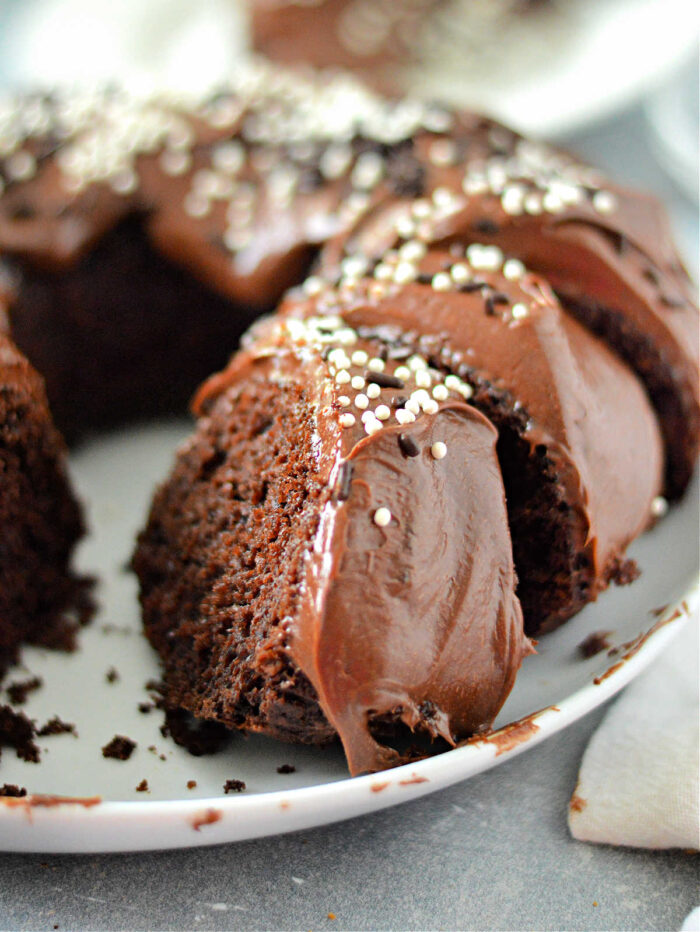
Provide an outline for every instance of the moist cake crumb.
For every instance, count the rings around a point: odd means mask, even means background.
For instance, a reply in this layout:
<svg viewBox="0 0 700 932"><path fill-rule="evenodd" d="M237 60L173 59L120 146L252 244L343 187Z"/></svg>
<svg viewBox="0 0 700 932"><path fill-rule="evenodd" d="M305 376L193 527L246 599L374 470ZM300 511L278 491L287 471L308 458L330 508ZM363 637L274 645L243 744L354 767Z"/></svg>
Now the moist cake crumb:
<svg viewBox="0 0 700 932"><path fill-rule="evenodd" d="M34 723L23 713L14 711L9 705L0 706L0 750L3 745L13 747L18 757L24 761L37 763L40 759L40 749L33 740L36 734Z"/></svg>
<svg viewBox="0 0 700 932"><path fill-rule="evenodd" d="M62 721L58 716L52 716L41 728L37 730L36 734L41 737L70 733L77 737L78 736L75 724Z"/></svg>
<svg viewBox="0 0 700 932"><path fill-rule="evenodd" d="M138 792L150 792L148 781L144 777L140 782L134 789Z"/></svg>
<svg viewBox="0 0 700 932"><path fill-rule="evenodd" d="M240 793L246 789L246 785L245 782L237 779L229 779L223 784L224 793L227 794L234 792Z"/></svg>
<svg viewBox="0 0 700 932"><path fill-rule="evenodd" d="M277 773L282 774L290 774L296 772L296 766L289 764L283 764L277 768Z"/></svg>
<svg viewBox="0 0 700 932"><path fill-rule="evenodd" d="M114 667L110 667L105 674L105 678L108 683L112 684L119 681L120 677L119 673Z"/></svg>
<svg viewBox="0 0 700 932"><path fill-rule="evenodd" d="M26 680L9 684L6 690L10 703L14 705L20 705L25 703L30 692L37 690L43 685L43 680L39 677L33 677Z"/></svg>
<svg viewBox="0 0 700 932"><path fill-rule="evenodd" d="M0 797L10 797L17 798L24 797L28 794L26 788L11 784L5 783L0 789Z"/></svg>
<svg viewBox="0 0 700 932"><path fill-rule="evenodd" d="M587 659L594 656L604 650L608 649L610 646L608 639L612 632L608 631L596 631L587 636L578 646L578 650L583 657Z"/></svg>
<svg viewBox="0 0 700 932"><path fill-rule="evenodd" d="M124 736L119 735L115 735L113 739L106 745L102 749L103 758L111 758L123 761L128 760L136 747L136 742Z"/></svg>
<svg viewBox="0 0 700 932"><path fill-rule="evenodd" d="M186 785L188 789L193 789L197 787L197 781L195 780L188 780Z"/></svg>
<svg viewBox="0 0 700 932"><path fill-rule="evenodd" d="M137 707L139 712L143 714L147 714L151 712L156 706L151 702L140 702Z"/></svg>

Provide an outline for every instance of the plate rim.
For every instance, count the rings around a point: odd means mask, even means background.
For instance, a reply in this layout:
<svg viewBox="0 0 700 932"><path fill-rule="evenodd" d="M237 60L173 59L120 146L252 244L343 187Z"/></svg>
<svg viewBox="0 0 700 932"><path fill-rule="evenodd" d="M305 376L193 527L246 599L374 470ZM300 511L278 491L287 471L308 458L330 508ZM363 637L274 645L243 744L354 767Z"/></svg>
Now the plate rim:
<svg viewBox="0 0 700 932"><path fill-rule="evenodd" d="M235 797L218 796L192 799L100 801L33 795L21 798L0 798L0 852L83 853L160 850L243 841L327 825L409 801L447 787L493 767L499 760L513 757L549 738L613 696L643 671L687 623L700 602L700 576L681 597L666 605L649 629L642 629L635 639L621 646L626 652L613 658L606 672L592 674L588 682L562 699L558 705L550 705L450 751L382 772L295 788L248 794ZM154 829L150 837L145 837L147 827Z"/></svg>

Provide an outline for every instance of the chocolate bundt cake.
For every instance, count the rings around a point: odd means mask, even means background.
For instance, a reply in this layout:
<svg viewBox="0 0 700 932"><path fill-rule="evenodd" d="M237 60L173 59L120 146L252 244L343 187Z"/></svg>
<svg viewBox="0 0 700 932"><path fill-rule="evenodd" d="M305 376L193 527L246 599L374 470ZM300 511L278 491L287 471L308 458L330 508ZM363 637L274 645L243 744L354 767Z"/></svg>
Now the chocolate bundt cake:
<svg viewBox="0 0 700 932"><path fill-rule="evenodd" d="M662 508L658 495L680 496L690 477L698 449L697 312L657 203L617 187L567 155L527 140L489 120L410 100L383 101L347 77L306 79L262 66L242 75L236 86L204 101L135 100L122 92L25 98L0 109L0 303L9 313L12 338L43 376L58 424L70 437L119 420L177 409L199 379L221 365L254 319L275 308L286 289L306 283L271 321L254 325L243 352L197 396L198 428L157 497L135 557L147 631L165 663L168 701L225 724L313 742L341 735L354 772L389 765L407 728L452 743L492 721L530 644L523 633L540 633L564 621L610 583L633 578L624 550ZM46 445L62 491L37 497L37 509L54 529L55 582L44 595L63 608L75 592L67 557L81 527L60 468L59 442L45 413ZM42 613L32 608L22 624L0 617L0 637L40 636ZM30 575L18 573L7 618L21 618Z"/></svg>
<svg viewBox="0 0 700 932"><path fill-rule="evenodd" d="M70 569L71 550L83 531L80 508L73 495L66 475L64 445L50 418L42 380L4 333L0 332L0 678L8 665L15 660L18 645L24 640L49 646L70 646L76 623L86 618L89 607L84 584Z"/></svg>
<svg viewBox="0 0 700 932"><path fill-rule="evenodd" d="M275 62L287 65L349 70L383 93L405 93L413 82L413 68L430 68L445 46L461 48L463 63L488 46L496 47L502 41L509 25L523 18L547 12L553 0L247 0L251 42L255 50Z"/></svg>

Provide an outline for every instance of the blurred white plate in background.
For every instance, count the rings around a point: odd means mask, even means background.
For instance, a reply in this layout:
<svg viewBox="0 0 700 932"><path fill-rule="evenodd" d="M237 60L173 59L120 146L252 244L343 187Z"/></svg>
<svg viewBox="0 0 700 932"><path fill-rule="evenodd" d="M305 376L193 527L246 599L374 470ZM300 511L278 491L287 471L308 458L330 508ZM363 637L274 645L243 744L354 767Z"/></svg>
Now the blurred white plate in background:
<svg viewBox="0 0 700 932"><path fill-rule="evenodd" d="M558 0L554 14L525 16L506 29L496 47L480 50L460 37L459 24L455 22L449 47L441 46L431 58L431 70L415 76L415 87L424 93L487 111L524 131L551 136L566 133L615 112L661 84L696 47L700 4L693 0ZM116 80L138 86L164 85L189 92L202 90L222 79L245 57L247 34L239 0L209 0L205 4L184 0L34 0L26 0L12 13L4 12L5 24L0 40L1 72L6 83L27 85ZM528 23L542 23L542 28L530 29Z"/></svg>

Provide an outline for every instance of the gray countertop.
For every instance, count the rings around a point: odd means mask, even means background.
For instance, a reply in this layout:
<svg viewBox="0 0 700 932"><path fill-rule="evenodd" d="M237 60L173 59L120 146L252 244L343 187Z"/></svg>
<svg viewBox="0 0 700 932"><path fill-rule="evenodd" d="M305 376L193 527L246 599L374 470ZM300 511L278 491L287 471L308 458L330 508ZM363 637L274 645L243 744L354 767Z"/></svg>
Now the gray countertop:
<svg viewBox="0 0 700 932"><path fill-rule="evenodd" d="M653 852L588 845L571 839L565 819L582 752L605 710L598 710L538 747L486 773L426 798L372 815L302 833L210 848L158 853L96 856L46 856L0 855L0 927L4 929L287 929L564 929L677 930L698 899L698 857L680 852ZM617 177L656 192L669 204L674 229L687 260L695 268L698 240L697 211L657 166L652 156L641 110L635 110L564 142Z"/></svg>
<svg viewBox="0 0 700 932"><path fill-rule="evenodd" d="M165 929L466 929L677 930L697 898L698 856L676 852L662 853L590 845L573 841L566 828L566 813L581 755L603 712L597 710L575 725L492 771L425 798L368 816L311 831L218 847L157 853L101 856L0 856L0 927L18 929Z"/></svg>

